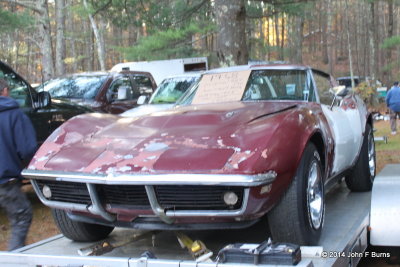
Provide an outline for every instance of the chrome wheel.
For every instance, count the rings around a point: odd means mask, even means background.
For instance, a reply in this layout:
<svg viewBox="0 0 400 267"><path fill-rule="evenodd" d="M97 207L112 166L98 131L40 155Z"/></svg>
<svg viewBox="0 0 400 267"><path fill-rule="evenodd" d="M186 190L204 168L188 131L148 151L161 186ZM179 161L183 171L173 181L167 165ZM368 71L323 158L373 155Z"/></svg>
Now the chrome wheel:
<svg viewBox="0 0 400 267"><path fill-rule="evenodd" d="M375 152L375 148L374 139L371 131L368 136L368 161L370 174L372 178L375 176L376 169Z"/></svg>
<svg viewBox="0 0 400 267"><path fill-rule="evenodd" d="M318 229L321 227L324 209L323 183L322 179L321 170L319 166L316 161L313 161L310 169L308 173L307 199L307 206L310 220L314 229Z"/></svg>

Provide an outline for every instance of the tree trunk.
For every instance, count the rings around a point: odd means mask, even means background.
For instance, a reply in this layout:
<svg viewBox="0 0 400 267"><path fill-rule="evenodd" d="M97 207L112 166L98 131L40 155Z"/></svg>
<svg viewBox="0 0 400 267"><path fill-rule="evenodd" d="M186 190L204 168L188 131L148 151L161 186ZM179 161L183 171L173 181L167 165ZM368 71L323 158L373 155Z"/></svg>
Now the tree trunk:
<svg viewBox="0 0 400 267"><path fill-rule="evenodd" d="M54 67L52 46L51 35L50 19L48 9L48 0L36 0L36 8L40 11L37 15L37 19L41 22L38 24L40 44L40 48L42 56L42 72L43 80L46 81L54 77Z"/></svg>
<svg viewBox="0 0 400 267"><path fill-rule="evenodd" d="M56 0L55 2L56 18L56 25L57 29L56 34L56 58L55 56L56 61L55 65L56 69L56 75L60 76L64 74L65 74L65 65L64 61L66 54L66 49L64 35L65 37L65 0Z"/></svg>
<svg viewBox="0 0 400 267"><path fill-rule="evenodd" d="M333 75L334 75L334 57L333 53L334 49L333 46L332 27L332 0L327 0L327 21L326 34L327 38L326 41L328 61L328 65L329 73Z"/></svg>
<svg viewBox="0 0 400 267"><path fill-rule="evenodd" d="M217 55L220 66L228 66L242 64L247 64L249 56L246 41L245 21L246 15L245 4L244 0L215 0L215 6L216 22L218 30Z"/></svg>
<svg viewBox="0 0 400 267"><path fill-rule="evenodd" d="M67 42L67 43L69 47L68 50L70 59L71 57L70 65L67 72L77 73L78 69L78 65L77 50L75 40L75 38L69 38ZM70 33L71 32L74 36L75 32L76 26L74 22L73 14L67 8L66 10L66 27ZM82 27L82 25L83 21L81 19L81 22L79 26L80 29L84 31L84 27ZM70 2L72 0L67 0L67 7Z"/></svg>
<svg viewBox="0 0 400 267"><path fill-rule="evenodd" d="M84 31L87 33L84 38L84 41L85 45L83 46L78 46L80 49L80 54L85 56L84 57L84 61L82 65L86 71L92 71L94 68L93 60L94 56L94 52L93 35L90 25L90 21L84 19L83 23L84 27Z"/></svg>
<svg viewBox="0 0 400 267"><path fill-rule="evenodd" d="M281 42L279 52L279 60L284 60L284 48L285 42L284 38L285 34L285 18L283 15L281 18Z"/></svg>
<svg viewBox="0 0 400 267"><path fill-rule="evenodd" d="M304 18L303 16L299 16L295 18L295 30L294 37L295 35L294 49L295 53L294 55L295 63L301 64L302 63L303 63L302 53L303 47L303 38L304 22Z"/></svg>
<svg viewBox="0 0 400 267"><path fill-rule="evenodd" d="M87 0L83 0L83 3L86 10L89 14L88 15L91 25L92 29L95 39L97 50L97 54L100 66L100 68L102 71L106 70L105 63L105 48L103 36L101 30L99 30L98 26L94 18L90 12L89 13L89 8L87 2ZM100 27L102 27L104 23L100 22Z"/></svg>
<svg viewBox="0 0 400 267"><path fill-rule="evenodd" d="M370 6L371 18L369 30L370 32L369 37L369 41L371 49L371 50L370 64L372 67L370 71L371 77L373 79L375 79L377 73L376 70L377 69L376 54L377 53L375 45L376 44L374 38L376 30L375 27L375 3L371 1Z"/></svg>
<svg viewBox="0 0 400 267"><path fill-rule="evenodd" d="M347 24L346 30L347 36L347 41L349 60L349 64L351 81L351 85L354 90L355 85L354 78L353 70L352 57L351 43L350 36L350 26L348 12L348 0L345 0L345 16Z"/></svg>
<svg viewBox="0 0 400 267"><path fill-rule="evenodd" d="M280 43L280 39L279 22L279 16L280 15L276 14L274 19L275 33L275 41L276 41L275 43L276 51L278 55L277 57L279 58Z"/></svg>
<svg viewBox="0 0 400 267"><path fill-rule="evenodd" d="M388 0L388 23L387 38L389 38L393 37L394 31L394 10L393 12L394 7L393 0ZM385 84L390 84L391 79L392 79L390 71L385 71L382 79ZM386 51L385 59L387 65L390 61L391 63L392 53L392 49L390 48L389 47Z"/></svg>
<svg viewBox="0 0 400 267"><path fill-rule="evenodd" d="M322 38L322 60L324 64L329 64L329 52L328 45L329 47L328 40L328 22L329 18L327 17L331 16L327 13L329 13L328 6L330 2L330 0L326 0L324 1L325 7L325 15L322 19L321 17L321 26L320 30Z"/></svg>
<svg viewBox="0 0 400 267"><path fill-rule="evenodd" d="M270 37L270 23L268 18L266 21L267 34L266 32L267 38L267 43L266 41L267 49L267 61L270 61L271 58L270 47L271 42Z"/></svg>

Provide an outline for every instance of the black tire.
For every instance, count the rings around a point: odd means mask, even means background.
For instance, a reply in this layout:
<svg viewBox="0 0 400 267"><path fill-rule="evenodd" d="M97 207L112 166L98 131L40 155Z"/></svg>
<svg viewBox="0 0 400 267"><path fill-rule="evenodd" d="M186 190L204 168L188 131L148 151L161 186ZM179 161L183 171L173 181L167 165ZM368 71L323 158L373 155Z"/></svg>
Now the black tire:
<svg viewBox="0 0 400 267"><path fill-rule="evenodd" d="M325 211L325 204L323 170L319 154L314 144L309 143L306 147L295 175L291 184L278 204L269 212L268 217L269 225L273 241L278 242L287 242L302 245L316 245L320 237L323 226ZM318 209L314 209L315 213L311 212L312 203ZM316 186L315 190L311 190Z"/></svg>
<svg viewBox="0 0 400 267"><path fill-rule="evenodd" d="M106 238L110 234L114 227L107 226L87 223L75 221L71 220L67 215L66 211L57 209L52 209L52 214L56 224L58 228L64 236L72 240L82 242L97 241Z"/></svg>
<svg viewBox="0 0 400 267"><path fill-rule="evenodd" d="M349 189L354 192L360 192L371 191L376 172L376 159L375 146L373 132L371 126L367 123L363 142L362 147L357 161L353 169L350 174L345 177L346 184Z"/></svg>

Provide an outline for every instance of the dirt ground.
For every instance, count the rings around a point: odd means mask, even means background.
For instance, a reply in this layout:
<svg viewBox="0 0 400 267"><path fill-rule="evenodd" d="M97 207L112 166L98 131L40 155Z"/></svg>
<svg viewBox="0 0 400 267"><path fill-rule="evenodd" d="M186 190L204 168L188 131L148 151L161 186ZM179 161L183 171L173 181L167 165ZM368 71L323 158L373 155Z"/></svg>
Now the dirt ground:
<svg viewBox="0 0 400 267"><path fill-rule="evenodd" d="M44 206L37 198L31 186L27 185L23 187L27 194L33 206L34 212L34 218L28 235L27 244L30 244L49 237L59 233L59 232L54 223L51 214L50 209ZM378 173L387 163L400 163L400 130L397 135L393 136L390 133L389 121L379 121L375 123L374 128L376 129L375 136L388 136L388 143L386 144L382 141L376 142L377 158L377 169ZM10 232L10 228L6 217L4 211L0 209L0 250L6 250L8 237Z"/></svg>

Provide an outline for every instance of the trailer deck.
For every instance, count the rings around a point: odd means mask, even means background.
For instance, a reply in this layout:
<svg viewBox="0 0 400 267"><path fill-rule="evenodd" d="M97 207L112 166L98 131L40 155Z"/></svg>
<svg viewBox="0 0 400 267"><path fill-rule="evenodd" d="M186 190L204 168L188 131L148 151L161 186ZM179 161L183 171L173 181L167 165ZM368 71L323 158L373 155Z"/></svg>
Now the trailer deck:
<svg viewBox="0 0 400 267"><path fill-rule="evenodd" d="M219 263L214 261L197 263L192 259L187 250L180 247L174 232L163 231L151 234L148 238L129 243L101 256L79 256L78 250L94 243L77 243L60 235L35 243L12 252L0 252L0 266L36 266L40 265L55 266L155 266L175 267L208 266L252 266L254 265L231 263ZM347 189L345 184L341 183L334 187L327 195L327 200L325 224L319 244L315 247L301 247L302 259L298 266L356 266L367 246L367 229L369 221L371 193L352 193ZM263 221L248 229L223 231L219 230L211 231L185 232L193 239L202 240L210 250L214 252L213 260L220 249L229 244L236 243L260 243L267 239L269 234L266 222ZM122 241L135 234L139 235L144 232L128 229L116 229L110 236L110 240ZM145 251L149 251L155 255L156 259L141 256Z"/></svg>

